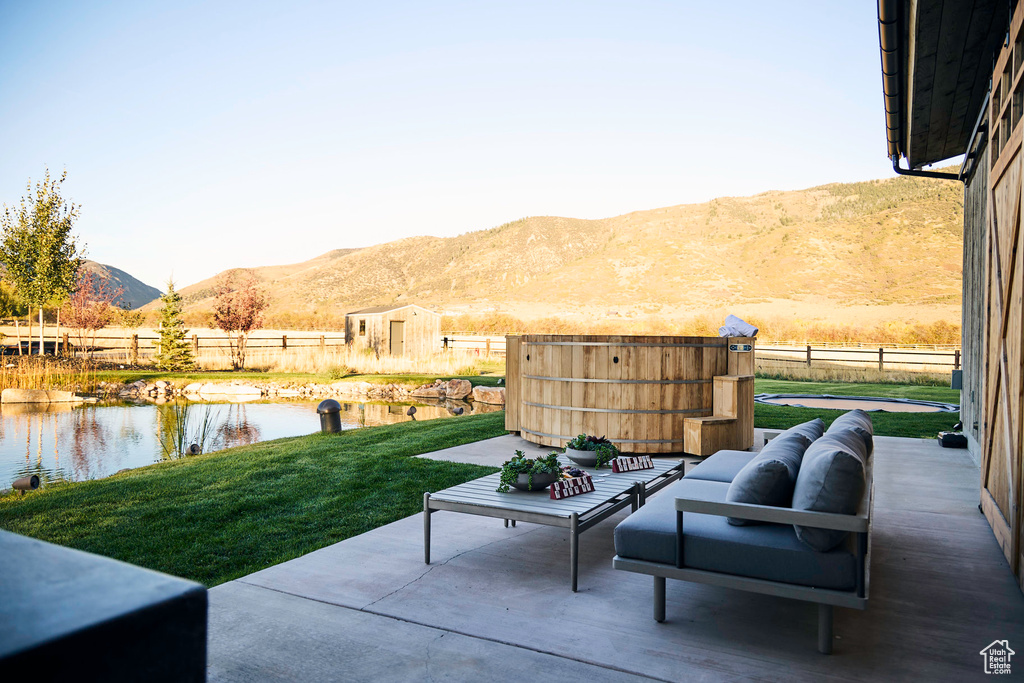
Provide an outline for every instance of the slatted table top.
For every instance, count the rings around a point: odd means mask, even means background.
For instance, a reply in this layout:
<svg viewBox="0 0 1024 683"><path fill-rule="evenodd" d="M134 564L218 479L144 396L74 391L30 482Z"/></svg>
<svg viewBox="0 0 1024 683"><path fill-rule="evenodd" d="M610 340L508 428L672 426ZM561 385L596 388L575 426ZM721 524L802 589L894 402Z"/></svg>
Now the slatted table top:
<svg viewBox="0 0 1024 683"><path fill-rule="evenodd" d="M646 485L681 467L683 461L676 459L654 459L654 468L614 474L608 469L580 468L592 476L595 491L558 500L551 500L548 489L527 492L512 488L508 493L496 492L500 482L500 473L493 474L430 494L430 502L440 501L484 508L531 513L568 519L574 512L581 517L605 504L610 500L627 492L639 481ZM576 465L563 456L558 459L564 465Z"/></svg>

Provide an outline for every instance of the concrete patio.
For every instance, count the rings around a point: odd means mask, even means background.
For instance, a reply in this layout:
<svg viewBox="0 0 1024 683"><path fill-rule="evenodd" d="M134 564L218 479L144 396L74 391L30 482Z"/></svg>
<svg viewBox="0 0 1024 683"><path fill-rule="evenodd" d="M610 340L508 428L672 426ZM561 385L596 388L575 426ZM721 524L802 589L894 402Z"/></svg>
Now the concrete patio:
<svg viewBox="0 0 1024 683"><path fill-rule="evenodd" d="M423 564L422 516L418 514L210 590L208 675L213 681L296 680L610 681L641 680L967 680L984 678L980 650L997 638L1016 648L1024 646L1024 599L979 508L979 471L965 451L941 449L934 441L878 437L875 455L875 500L869 608L864 612L836 609L834 655L821 655L815 649L816 609L813 604L669 580L667 622L658 624L651 618L652 579L612 569L612 530L625 511L581 536L579 593L569 591L568 530L528 524L506 529L500 520L443 512L433 514L432 565ZM541 450L511 435L430 454L434 458L498 465L516 449Z"/></svg>

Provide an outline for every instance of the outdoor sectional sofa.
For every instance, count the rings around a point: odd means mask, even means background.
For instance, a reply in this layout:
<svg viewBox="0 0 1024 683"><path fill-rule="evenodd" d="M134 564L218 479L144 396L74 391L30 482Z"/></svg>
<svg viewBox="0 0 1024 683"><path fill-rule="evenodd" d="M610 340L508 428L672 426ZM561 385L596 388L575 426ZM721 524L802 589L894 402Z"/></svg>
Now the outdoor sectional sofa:
<svg viewBox="0 0 1024 683"><path fill-rule="evenodd" d="M866 609L869 583L873 437L870 417L862 411L852 411L837 418L825 433L821 419L795 426L773 439L759 452L722 450L706 459L616 527L614 568L654 576L654 618L660 622L665 620L665 578L673 578L818 603L818 650L831 653L833 606Z"/></svg>

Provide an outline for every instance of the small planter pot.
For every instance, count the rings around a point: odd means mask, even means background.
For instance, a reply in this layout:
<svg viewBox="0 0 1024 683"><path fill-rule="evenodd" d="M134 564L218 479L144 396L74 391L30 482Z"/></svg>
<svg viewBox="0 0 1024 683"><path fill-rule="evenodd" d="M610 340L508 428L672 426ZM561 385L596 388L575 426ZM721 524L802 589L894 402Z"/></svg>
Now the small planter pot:
<svg viewBox="0 0 1024 683"><path fill-rule="evenodd" d="M530 475L525 473L519 473L516 481L512 482L512 486L523 491L538 491L546 489L558 479L558 473L534 473L532 476L532 488L530 481Z"/></svg>
<svg viewBox="0 0 1024 683"><path fill-rule="evenodd" d="M579 450L567 447L565 450L565 455L574 462L584 467L596 467L597 463L597 452L584 450Z"/></svg>

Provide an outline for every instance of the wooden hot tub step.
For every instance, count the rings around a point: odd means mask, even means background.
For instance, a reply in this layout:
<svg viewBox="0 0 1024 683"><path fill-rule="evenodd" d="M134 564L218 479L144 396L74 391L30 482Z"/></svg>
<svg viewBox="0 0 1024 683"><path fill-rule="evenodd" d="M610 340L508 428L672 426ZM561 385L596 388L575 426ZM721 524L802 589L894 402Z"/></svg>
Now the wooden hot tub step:
<svg viewBox="0 0 1024 683"><path fill-rule="evenodd" d="M684 451L689 454L705 457L723 449L744 450L751 448L754 442L753 409L754 379L752 375L724 375L714 377L713 383L714 401L714 414L708 417L688 418L684 419Z"/></svg>

